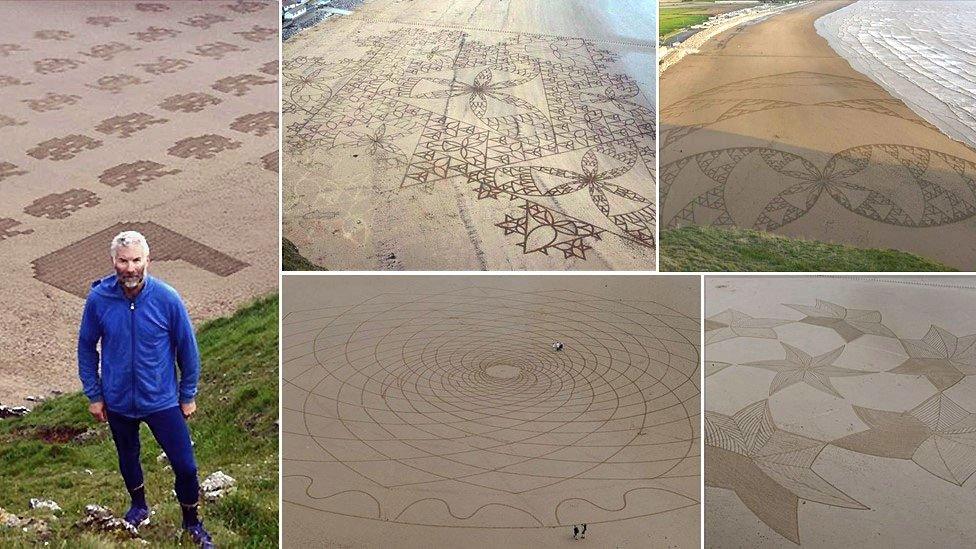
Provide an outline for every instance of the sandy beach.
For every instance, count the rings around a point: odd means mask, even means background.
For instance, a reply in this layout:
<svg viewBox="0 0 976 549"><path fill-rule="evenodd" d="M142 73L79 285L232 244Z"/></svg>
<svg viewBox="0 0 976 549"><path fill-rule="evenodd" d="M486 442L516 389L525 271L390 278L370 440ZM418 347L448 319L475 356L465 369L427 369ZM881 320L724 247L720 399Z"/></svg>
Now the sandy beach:
<svg viewBox="0 0 976 549"><path fill-rule="evenodd" d="M704 23L685 29L659 46L658 55L658 69L661 74L689 54L698 52L700 48L719 35L736 28L740 28L763 19L803 5L802 3L781 5L771 4L743 5L735 4L718 5L706 12L714 15Z"/></svg>
<svg viewBox="0 0 976 549"><path fill-rule="evenodd" d="M273 2L226 2L205 6L183 2L0 2L0 258L0 403L24 405L23 397L77 389L76 337L84 300L91 282L112 272L108 243L125 225L145 233L152 249L150 273L170 283L181 293L195 322L227 314L256 297L275 290L277 262L277 11Z"/></svg>
<svg viewBox="0 0 976 549"><path fill-rule="evenodd" d="M705 281L705 548L972 547L976 542L976 525L968 518L975 503L976 444L976 371L973 350L976 334L976 277L713 277Z"/></svg>
<svg viewBox="0 0 976 549"><path fill-rule="evenodd" d="M691 224L753 228L808 239L908 251L963 269L976 267L976 151L946 136L839 56L813 26L817 19L851 3L844 1L815 3L719 35L661 75L661 229Z"/></svg>
<svg viewBox="0 0 976 549"><path fill-rule="evenodd" d="M669 547L691 549L699 546L700 443L699 434L699 282L696 277L488 276L419 277L415 276L284 276L282 292L282 457L283 539L286 546L370 548L473 547L546 548L578 543L601 547ZM587 523L586 540L573 542L572 526Z"/></svg>
<svg viewBox="0 0 976 549"><path fill-rule="evenodd" d="M472 0L440 0L416 4L376 0L347 16L333 17L285 42L283 49L283 233L310 261L332 270L563 270L654 269L656 224L654 74L656 3L639 2L495 2L490 5Z"/></svg>

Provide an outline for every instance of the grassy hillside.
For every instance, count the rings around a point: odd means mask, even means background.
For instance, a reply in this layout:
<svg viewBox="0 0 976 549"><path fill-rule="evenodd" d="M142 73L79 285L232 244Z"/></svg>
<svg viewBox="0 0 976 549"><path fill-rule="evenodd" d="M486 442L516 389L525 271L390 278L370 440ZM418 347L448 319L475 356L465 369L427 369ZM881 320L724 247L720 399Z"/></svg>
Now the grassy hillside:
<svg viewBox="0 0 976 549"><path fill-rule="evenodd" d="M660 265L661 271L707 271L744 272L765 271L802 272L806 271L889 272L955 271L946 265L908 253L889 249L862 249L844 245L789 238L752 230L690 226L681 228L661 231Z"/></svg>
<svg viewBox="0 0 976 549"><path fill-rule="evenodd" d="M282 270L287 271L324 271L328 269L319 266L313 263L301 255L296 245L286 238L282 238Z"/></svg>
<svg viewBox="0 0 976 549"><path fill-rule="evenodd" d="M659 11L659 36L663 38L688 27L701 23L709 19L710 15L702 10L683 8L679 7L677 8L661 8Z"/></svg>
<svg viewBox="0 0 976 549"><path fill-rule="evenodd" d="M278 484L278 297L274 296L259 300L230 317L207 322L197 330L202 362L197 413L190 421L201 480L219 469L238 480L238 491L214 503L201 503L201 515L217 546L266 547L277 546ZM79 393L48 400L24 418L0 420L0 507L18 515L44 518L51 529L50 547L143 547L139 540L120 543L120 538L87 532L74 525L82 519L84 506L93 502L108 507L119 517L128 509L128 497L117 469L117 456L106 424L96 424L87 411L87 400ZM142 428L142 452L147 498L155 514L150 525L142 529L141 536L155 547L193 546L188 536L181 537L179 506L172 494L174 475L156 460L161 451L146 426ZM0 547L36 546L37 535L0 526ZM63 510L58 520L51 520L47 513L27 510L31 497L55 500ZM94 427L94 438L78 443L76 435Z"/></svg>

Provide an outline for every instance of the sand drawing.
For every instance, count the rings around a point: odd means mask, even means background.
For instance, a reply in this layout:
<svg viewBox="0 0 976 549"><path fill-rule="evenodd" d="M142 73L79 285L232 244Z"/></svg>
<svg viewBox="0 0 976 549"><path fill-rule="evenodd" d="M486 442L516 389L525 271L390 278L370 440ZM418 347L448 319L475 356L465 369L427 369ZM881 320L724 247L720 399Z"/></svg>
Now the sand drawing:
<svg viewBox="0 0 976 549"><path fill-rule="evenodd" d="M653 250L656 213L654 202L654 111L634 79L611 68L619 57L598 41L522 33L481 33L434 25L398 26L357 39L358 53L346 58L315 56L286 56L283 67L286 154L311 154L348 143L347 135L389 136L381 146L372 145L381 139L359 141L360 150L386 165L399 186L390 193L462 193L484 202L485 213L494 216L497 229L525 254L557 252L556 257L586 260L586 250L620 244Z"/></svg>
<svg viewBox="0 0 976 549"><path fill-rule="evenodd" d="M79 134L72 134L67 136L59 138L53 138L40 143L27 151L27 155L42 160L62 161L72 159L78 154L84 151L94 150L103 145L103 141Z"/></svg>
<svg viewBox="0 0 976 549"><path fill-rule="evenodd" d="M773 531L799 545L806 534L822 540L829 525L803 521L798 500L854 510L872 509L886 514L892 504L883 485L867 491L845 471L854 464L884 470L896 460L910 461L918 468L902 474L961 487L976 473L976 420L965 384L976 372L976 328L969 324L949 328L934 324L920 333L893 329L883 303L880 310L846 305L847 300L879 302L874 291L888 288L870 280L843 283L856 285L841 292L841 280L783 279L780 290L813 285L826 297L803 302L760 305L741 302L746 311L780 312L781 318L758 319L736 311L719 313L706 320L706 343L705 482L707 489L731 490L744 506ZM768 399L754 402L729 415L730 398L740 398L743 390L768 392ZM789 426L779 428L769 407L774 400L791 410ZM818 433L824 417L848 425L831 436L809 434L809 428ZM861 457L841 460L835 452L841 449L863 455L889 459L864 465ZM938 311L914 304L913 315L939 317ZM875 502L854 499L849 490L871 494ZM953 299L972 300L972 290L966 290ZM722 517L712 524L732 525L730 517ZM726 297L723 285L708 295ZM736 333L728 325L746 326ZM952 503L941 502L939 508L952 507ZM751 361L742 357L767 357ZM946 298L931 294L929 300ZM866 521L886 520L873 516ZM919 281L922 286L940 286ZM942 497L953 498L951 490Z"/></svg>
<svg viewBox="0 0 976 549"><path fill-rule="evenodd" d="M669 227L702 222L714 225L745 226L768 231L779 229L806 215L825 195L852 213L881 223L906 227L930 227L956 223L972 217L976 212L976 164L961 158L927 149L894 144L877 144L854 147L834 154L822 170L801 156L781 150L756 147L743 147L711 151L661 166L661 190L664 198L676 179L694 170L714 186L679 209L668 223ZM726 202L727 182L741 163L752 172L775 173L781 190L773 196L754 220L734 218ZM895 178L901 187L895 195L888 194L889 178Z"/></svg>
<svg viewBox="0 0 976 549"><path fill-rule="evenodd" d="M152 241L153 262L185 261L201 269L226 278L249 265L154 222L128 222L115 224L49 254L32 261L35 278L45 283L82 298L86 296L92 281L104 276L106 260L104 254L105 242L127 226L139 231Z"/></svg>
<svg viewBox="0 0 976 549"><path fill-rule="evenodd" d="M35 217L45 217L49 219L64 219L82 208L90 208L98 205L100 200L95 193L82 189L72 189L63 193L55 193L39 198L24 208L24 212Z"/></svg>
<svg viewBox="0 0 976 549"><path fill-rule="evenodd" d="M21 175L27 174L28 172L24 170L20 170L17 165L9 162L0 162L0 183L5 179Z"/></svg>
<svg viewBox="0 0 976 549"><path fill-rule="evenodd" d="M204 135L186 138L177 142L171 147L167 151L169 155L184 158L194 158L199 160L212 158L223 151L240 147L241 143L217 134L208 134Z"/></svg>
<svg viewBox="0 0 976 549"><path fill-rule="evenodd" d="M660 194L663 227L674 228L690 225L744 228L862 247L892 248L912 252L969 271L975 260L970 250L956 244L970 238L976 214L976 152L964 142L955 141L867 76L858 72L820 36L814 24L838 15L847 2L815 2L724 34L680 61L662 76Z"/></svg>
<svg viewBox="0 0 976 549"><path fill-rule="evenodd" d="M59 110L77 103L81 98L81 96L70 94L63 94L51 92L47 92L43 97L36 99L23 99L22 102L26 103L30 109L39 112L45 112Z"/></svg>
<svg viewBox="0 0 976 549"><path fill-rule="evenodd" d="M104 120L95 126L95 130L101 133L109 135L113 135L120 138L127 138L138 132L147 128L155 124L162 124L168 122L168 119L162 118L157 118L142 112L116 116Z"/></svg>
<svg viewBox="0 0 976 549"><path fill-rule="evenodd" d="M122 192L133 192L143 184L168 175L174 175L182 171L178 169L165 170L165 165L149 160L141 160L134 162L120 164L106 170L98 177L98 181L112 187L122 186Z"/></svg>
<svg viewBox="0 0 976 549"><path fill-rule="evenodd" d="M832 485L812 469L813 464L827 443L801 436L779 429L771 416L767 402L764 400L751 404L731 416L705 411L705 485L734 491L743 503L761 520L777 532L795 543L799 543L798 512L799 499L850 509L867 509L863 505Z"/></svg>
<svg viewBox="0 0 976 549"><path fill-rule="evenodd" d="M38 10L58 14L58 23L25 20L14 3L0 3L0 83L7 106L0 113L0 131L5 131L0 166L0 232L5 280L12 300L8 309L36 321L11 324L9 314L3 324L10 340L51 342L14 348L0 365L0 402L16 402L29 394L42 394L51 389L74 390L76 321L67 317L76 313L92 281L111 272L106 244L126 219L149 237L159 278L177 283L195 322L227 313L276 287L277 236L265 230L276 223L276 158L261 159L276 147L276 122L266 116L277 107L277 71L266 71L278 51L273 40L254 41L257 34L276 26L277 10L272 2L159 2L115 3L95 0L88 2L36 2ZM39 314L46 295L60 298L56 313ZM196 229L205 218L209 230ZM219 287L204 282L219 278Z"/></svg>
<svg viewBox="0 0 976 549"><path fill-rule="evenodd" d="M606 523L661 514L698 505L697 492L682 490L676 480L698 476L698 323L693 317L652 301L607 299L596 294L558 289L525 291L482 284L450 291L375 295L360 302L284 311L284 500L307 508L323 517L344 516L396 524L472 529L548 528L581 522ZM565 345L558 353L552 350L556 338Z"/></svg>

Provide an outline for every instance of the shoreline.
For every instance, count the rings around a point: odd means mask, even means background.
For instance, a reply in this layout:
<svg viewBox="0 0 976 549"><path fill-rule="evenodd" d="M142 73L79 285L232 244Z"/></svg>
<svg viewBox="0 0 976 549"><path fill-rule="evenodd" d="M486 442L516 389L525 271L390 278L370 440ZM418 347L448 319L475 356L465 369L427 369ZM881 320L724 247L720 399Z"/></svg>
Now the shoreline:
<svg viewBox="0 0 976 549"><path fill-rule="evenodd" d="M965 271L976 265L976 192L971 183L976 172L976 150L948 137L887 90L856 69L817 33L813 22L850 2L818 2L724 35L661 76L660 222L662 229L694 225L747 228L785 236L854 246L906 251Z"/></svg>
<svg viewBox="0 0 976 549"><path fill-rule="evenodd" d="M976 131L964 121L945 114L953 112L951 105L921 84L904 76L885 64L883 59L876 57L869 57L857 51L844 42L837 28L837 24L846 13L860 4L861 0L857 1L840 9L825 15L814 22L814 27L818 35L822 37L836 54L850 64L852 69L868 78L886 91L893 97L901 101L921 118L931 124L948 137L971 148L976 148ZM898 61L904 63L903 58L895 57ZM905 67L912 68L906 62Z"/></svg>
<svg viewBox="0 0 976 549"><path fill-rule="evenodd" d="M763 6L752 6L720 16L716 16L703 23L707 26L690 35L683 41L679 42L677 46L661 45L658 52L658 66L659 74L678 63L686 56L697 52L710 40L725 32L739 26L758 22L767 18L811 3L814 0L806 0L770 8ZM689 29L679 31L676 36L689 31Z"/></svg>

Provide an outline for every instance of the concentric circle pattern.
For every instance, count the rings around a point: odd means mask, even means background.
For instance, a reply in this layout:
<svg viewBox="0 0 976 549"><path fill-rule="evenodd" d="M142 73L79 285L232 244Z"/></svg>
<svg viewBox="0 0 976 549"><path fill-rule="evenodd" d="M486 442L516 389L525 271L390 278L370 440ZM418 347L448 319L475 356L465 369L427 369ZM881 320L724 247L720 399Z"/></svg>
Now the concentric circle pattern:
<svg viewBox="0 0 976 549"><path fill-rule="evenodd" d="M284 500L325 512L409 524L491 528L536 527L616 521L698 505L698 321L653 302L610 300L573 291L520 292L479 287L437 294L383 294L358 304L288 312L283 319L284 365ZM552 347L557 340L565 345L560 352Z"/></svg>

